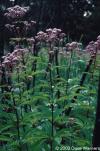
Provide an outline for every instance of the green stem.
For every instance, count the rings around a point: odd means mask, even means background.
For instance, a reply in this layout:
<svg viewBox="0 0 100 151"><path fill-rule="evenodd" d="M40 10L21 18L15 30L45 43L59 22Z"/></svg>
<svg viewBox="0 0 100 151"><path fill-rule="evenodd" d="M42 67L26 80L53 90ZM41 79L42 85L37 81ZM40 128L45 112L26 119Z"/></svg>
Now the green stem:
<svg viewBox="0 0 100 151"><path fill-rule="evenodd" d="M36 42L34 45L33 52L33 54L36 58L38 55L38 50ZM34 60L32 64L32 71L36 72L37 66L37 60ZM33 75L33 92L34 90L36 78L36 75Z"/></svg>
<svg viewBox="0 0 100 151"><path fill-rule="evenodd" d="M51 147L51 151L53 151L53 144L54 130L54 109L53 100L51 103L51 124L52 128L51 133L52 138L50 146ZM50 77L50 81L51 95L51 99L53 99L53 90L52 85L53 87L52 82L52 77L51 66L49 67Z"/></svg>
<svg viewBox="0 0 100 151"><path fill-rule="evenodd" d="M59 67L58 56L58 50L55 50L55 62L56 66L57 78L61 77L60 76L59 69L58 65ZM57 97L60 98L60 91L58 89L57 93ZM57 82L59 82L59 79L57 79Z"/></svg>
<svg viewBox="0 0 100 151"><path fill-rule="evenodd" d="M20 84L19 86L19 97L21 103L22 98ZM19 70L17 72L18 74L17 79L19 85L20 83L20 79ZM23 119L22 106L21 108L21 115L22 121ZM27 111L27 106L28 105L24 106L26 113ZM26 150L28 151L28 145L26 143ZM25 133L25 126L23 126L23 130Z"/></svg>
<svg viewBox="0 0 100 151"><path fill-rule="evenodd" d="M68 69L66 72L66 77L67 77L66 81L67 79L66 88L66 95L68 91L68 80L70 77L71 68L73 55L73 51L71 51L69 62Z"/></svg>
<svg viewBox="0 0 100 151"><path fill-rule="evenodd" d="M16 106L17 108L16 103L13 92L12 93L13 103L15 111L16 119L16 123L17 121L16 125L18 138L19 144L19 151L23 151L22 150L20 139L20 124L18 112Z"/></svg>
<svg viewBox="0 0 100 151"><path fill-rule="evenodd" d="M81 89L79 88L82 87L84 83L87 76L87 71L88 73L94 60L94 56L92 56L89 61L89 62L86 67L84 73L83 73L81 78L79 84L80 87L76 90L75 96L73 98L71 102L74 103L75 103L76 100L78 95L76 94L79 94ZM65 111L66 115L69 115L72 109L72 107L70 107L66 110Z"/></svg>

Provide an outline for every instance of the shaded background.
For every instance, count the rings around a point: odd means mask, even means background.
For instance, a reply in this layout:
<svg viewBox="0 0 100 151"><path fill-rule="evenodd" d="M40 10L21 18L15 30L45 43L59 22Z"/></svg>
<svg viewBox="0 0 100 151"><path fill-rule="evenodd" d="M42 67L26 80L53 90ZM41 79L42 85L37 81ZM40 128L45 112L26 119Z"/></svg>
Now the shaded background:
<svg viewBox="0 0 100 151"><path fill-rule="evenodd" d="M93 40L97 39L96 38L100 33L100 0L0 0L0 56L4 55L3 54L5 40L6 42L9 37L5 31L4 25L7 23L7 20L3 15L6 9L7 8L15 5L26 6L30 6L30 10L27 15L26 18L26 19L30 20L34 20L37 22L36 31L43 30L44 30L47 28L53 27L60 28L73 40L77 40L78 41L81 39L84 44L86 44L90 41Z"/></svg>

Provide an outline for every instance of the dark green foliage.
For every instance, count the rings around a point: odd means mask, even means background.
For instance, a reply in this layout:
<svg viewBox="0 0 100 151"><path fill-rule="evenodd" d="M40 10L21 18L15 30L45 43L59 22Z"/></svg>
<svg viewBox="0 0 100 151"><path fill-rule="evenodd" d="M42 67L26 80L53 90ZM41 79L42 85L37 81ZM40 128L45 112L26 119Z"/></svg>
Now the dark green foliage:
<svg viewBox="0 0 100 151"><path fill-rule="evenodd" d="M90 27L90 24L87 25L89 19L92 19L93 15L83 18L85 11L96 12L95 6L97 5L95 1L88 2L83 0L79 1L66 0L33 0L35 1L27 0L15 0L14 2L0 1L2 22L0 22L0 58L4 52L4 48L9 51L5 43L10 43L10 52L13 54L7 54L6 57L1 59L0 72L0 151L54 151L58 148L67 146L82 147L86 146L91 148L92 144L92 136L94 141L95 139L95 135L99 131L96 127L94 133L94 138L93 136L93 132L95 120L96 106L98 110L97 97L97 87L99 79L100 61L100 52L96 52L91 55L89 52L83 50L82 46L78 47L79 42L73 42L78 46L72 49L67 48L66 44L71 41L69 37L72 36L72 39L79 39L81 34L85 35L87 31L83 29L86 26ZM37 22L36 29L29 30L29 33L25 31L27 26L21 26L18 24L23 24L23 21L14 22L10 22L11 25L16 24L20 27L15 27L18 31L17 35L13 29L11 33L5 30L5 24L7 21L3 15L7 7L14 6L12 5L30 6L30 9L22 20L26 19L31 26L31 20L36 20ZM29 36L35 36L38 30L55 26L64 29L68 33L67 37L63 38L58 37L53 39L51 38L52 41L47 41L50 37L43 41L35 38L33 43L29 43ZM19 52L22 54L14 56L15 62L12 59L9 65L10 55L17 54ZM54 32L58 29L50 29ZM14 49L14 46L19 47ZM17 53L14 52L18 49ZM80 39L81 42L82 35Z"/></svg>
<svg viewBox="0 0 100 151"><path fill-rule="evenodd" d="M50 151L54 151L57 146L61 147L62 145L69 146L83 147L85 146L90 147L92 144L92 135L94 126L95 114L96 99L97 93L98 73L98 69L95 69L94 75L92 79L92 70L94 70L92 66L90 70L85 72L87 72L86 78L83 85L78 85L81 79L81 76L84 75L84 70L86 68L88 59L86 55L84 61L84 55L79 55L77 51L74 54L72 60L70 72L70 78L66 79L66 72L70 71L67 70L70 59L70 55L62 54L58 53L59 65L54 61L49 67L46 77L45 76L46 72L46 68L48 64L48 48L42 47L39 50L38 56L34 56L30 53L26 54L24 61L26 67L23 69L23 62L19 65L20 67L19 72L15 69L13 70L12 77L12 88L10 92L4 91L1 95L0 118L0 132L1 150L6 151L24 151L43 151L41 150ZM36 70L32 72L31 67L35 59L36 61ZM71 112L69 116L64 113L67 109L71 108ZM35 83L33 86L31 76L34 77L35 75ZM68 79L67 94L66 93L66 83ZM75 102L73 103L70 101L75 97ZM27 90L27 82L31 83L30 84ZM57 70L59 70L59 78L58 75ZM77 92L78 89L81 92ZM59 96L57 95L59 92ZM2 90L2 84L1 87Z"/></svg>

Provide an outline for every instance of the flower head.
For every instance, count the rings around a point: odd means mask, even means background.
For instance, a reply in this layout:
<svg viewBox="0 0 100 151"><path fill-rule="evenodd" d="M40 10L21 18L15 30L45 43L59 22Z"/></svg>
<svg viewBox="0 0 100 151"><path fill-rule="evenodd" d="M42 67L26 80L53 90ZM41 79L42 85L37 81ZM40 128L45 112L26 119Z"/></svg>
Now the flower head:
<svg viewBox="0 0 100 151"><path fill-rule="evenodd" d="M22 17L24 17L24 16L27 12L29 9L29 7L21 7L18 5L16 5L16 6L8 8L7 9L7 13L5 13L5 16L9 19L18 19Z"/></svg>

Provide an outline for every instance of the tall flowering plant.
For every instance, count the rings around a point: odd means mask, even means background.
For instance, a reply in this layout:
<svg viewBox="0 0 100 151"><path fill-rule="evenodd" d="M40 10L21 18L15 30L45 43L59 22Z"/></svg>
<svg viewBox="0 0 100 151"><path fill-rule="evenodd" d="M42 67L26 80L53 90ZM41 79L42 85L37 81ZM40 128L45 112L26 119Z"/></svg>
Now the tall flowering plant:
<svg viewBox="0 0 100 151"><path fill-rule="evenodd" d="M96 42L90 42L88 46L83 49L82 43L76 42L77 41L72 42L66 41L66 35L61 29L53 28L46 29L45 31L39 31L36 36L28 37L28 31L34 28L36 23L35 21L21 21L21 16L22 18L29 9L25 7L16 6L7 9L7 13L5 14L12 22L11 24L7 24L6 27L10 32L14 33L14 37L10 39L15 43L13 52L5 54L2 58L0 65L0 99L1 103L0 110L0 150L7 151L17 150L24 151L51 151L65 149L68 145L71 149L72 146L78 146L80 147L89 146L92 144L91 137L93 129L95 116L95 105L99 68L98 62L99 52L99 45L100 37L99 35Z"/></svg>

